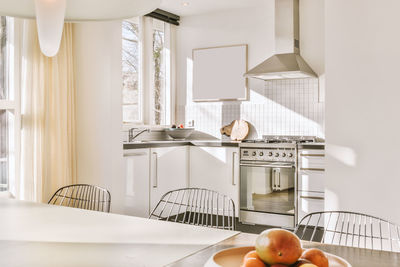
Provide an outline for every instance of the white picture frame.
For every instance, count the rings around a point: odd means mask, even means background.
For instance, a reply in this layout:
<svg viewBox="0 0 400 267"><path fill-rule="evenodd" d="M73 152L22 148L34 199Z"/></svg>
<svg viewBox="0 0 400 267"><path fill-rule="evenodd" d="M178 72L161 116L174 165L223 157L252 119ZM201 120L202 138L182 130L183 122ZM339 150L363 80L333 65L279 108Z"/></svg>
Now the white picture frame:
<svg viewBox="0 0 400 267"><path fill-rule="evenodd" d="M193 63L193 71L192 100L195 102L226 101L248 100L248 82L244 75L247 71L248 67L248 44L241 44L239 45L233 45L213 47L193 49L192 55Z"/></svg>

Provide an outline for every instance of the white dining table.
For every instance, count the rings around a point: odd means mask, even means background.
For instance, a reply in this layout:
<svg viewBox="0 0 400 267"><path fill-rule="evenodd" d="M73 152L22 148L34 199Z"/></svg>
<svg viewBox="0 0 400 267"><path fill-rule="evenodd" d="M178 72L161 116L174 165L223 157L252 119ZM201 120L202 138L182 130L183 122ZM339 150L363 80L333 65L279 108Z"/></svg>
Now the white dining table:
<svg viewBox="0 0 400 267"><path fill-rule="evenodd" d="M239 232L154 220L144 218L70 208L10 199L0 199L0 266L28 266L32 267L63 266L128 266L147 267L167 265L238 234Z"/></svg>

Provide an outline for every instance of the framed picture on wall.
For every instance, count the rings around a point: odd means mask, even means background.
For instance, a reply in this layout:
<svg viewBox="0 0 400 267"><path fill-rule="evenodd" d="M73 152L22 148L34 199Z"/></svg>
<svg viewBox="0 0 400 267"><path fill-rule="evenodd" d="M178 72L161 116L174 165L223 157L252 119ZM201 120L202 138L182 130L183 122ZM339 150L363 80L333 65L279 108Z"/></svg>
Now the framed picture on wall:
<svg viewBox="0 0 400 267"><path fill-rule="evenodd" d="M248 56L248 47L246 43L241 45L235 45L204 48L194 49L192 54L193 64L193 79L192 90L193 101L199 102L204 101L244 100L247 100L248 96L247 79L243 76L247 72Z"/></svg>

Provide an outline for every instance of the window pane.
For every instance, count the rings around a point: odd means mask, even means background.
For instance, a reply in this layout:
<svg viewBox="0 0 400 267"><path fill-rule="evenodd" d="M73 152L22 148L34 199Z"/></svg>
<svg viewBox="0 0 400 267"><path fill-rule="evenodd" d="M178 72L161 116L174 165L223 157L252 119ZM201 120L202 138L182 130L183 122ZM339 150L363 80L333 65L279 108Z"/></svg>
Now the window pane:
<svg viewBox="0 0 400 267"><path fill-rule="evenodd" d="M0 110L0 191L4 191L8 189L8 132L7 111L5 110Z"/></svg>
<svg viewBox="0 0 400 267"><path fill-rule="evenodd" d="M130 122L137 121L137 114L139 113L139 109L138 105L123 105L123 121L126 122Z"/></svg>
<svg viewBox="0 0 400 267"><path fill-rule="evenodd" d="M165 23L155 19L153 19L153 75L154 73L153 82L153 124L158 125L165 125L165 61L165 53L164 49L165 39Z"/></svg>
<svg viewBox="0 0 400 267"><path fill-rule="evenodd" d="M140 57L139 34L139 24L127 20L122 22L122 64L123 86L123 122L133 122L141 120L141 102L139 81L140 69ZM126 107L125 105L130 105Z"/></svg>
<svg viewBox="0 0 400 267"><path fill-rule="evenodd" d="M6 17L0 17L0 99L7 99L8 97L8 91L6 86L6 55L7 49L6 45L7 41L6 22Z"/></svg>

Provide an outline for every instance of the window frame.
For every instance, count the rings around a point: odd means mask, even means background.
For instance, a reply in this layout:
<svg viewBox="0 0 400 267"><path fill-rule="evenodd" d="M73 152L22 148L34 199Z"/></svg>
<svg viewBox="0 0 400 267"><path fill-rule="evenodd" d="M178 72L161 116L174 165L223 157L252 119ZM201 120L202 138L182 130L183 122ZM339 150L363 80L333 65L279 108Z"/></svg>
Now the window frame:
<svg viewBox="0 0 400 267"><path fill-rule="evenodd" d="M139 86L141 106L141 120L133 122L123 122L123 129L126 130L133 127L146 127L159 126L152 123L153 119L152 108L152 103L154 95L153 82L154 77L153 66L153 18L144 16L136 18L139 22L139 64L140 68L139 79ZM165 61L166 69L165 75L166 79L165 87L166 93L166 102L168 105L164 112L166 112L165 125L169 125L175 122L175 68L174 70L175 65L174 26L164 22L164 50L169 50L168 56L168 60Z"/></svg>
<svg viewBox="0 0 400 267"><path fill-rule="evenodd" d="M0 110L4 110L13 114L13 123L8 125L8 136L7 140L8 146L7 160L8 164L7 191L14 195L18 192L17 183L20 173L19 167L20 163L21 131L21 110L19 73L20 69L20 64L19 55L20 57L19 45L20 41L19 36L16 32L22 24L22 22L10 17L6 17L7 21L6 27L7 27L6 59L7 73L5 82L8 89L8 94L7 99L0 100Z"/></svg>
<svg viewBox="0 0 400 267"><path fill-rule="evenodd" d="M138 63L139 67L138 91L138 103L140 115L139 113L139 119L132 122L123 122L124 125L135 124L142 124L144 121L144 114L143 103L144 105L143 96L143 73L142 75L143 69L142 63L143 57L143 44L142 40L143 32L142 34L143 28L143 20L139 17L135 18L127 19L124 21L128 21L132 23L138 24L139 32L138 38L139 53ZM130 104L124 104L122 100L122 107Z"/></svg>

